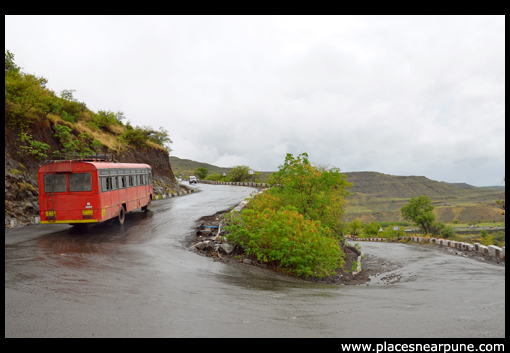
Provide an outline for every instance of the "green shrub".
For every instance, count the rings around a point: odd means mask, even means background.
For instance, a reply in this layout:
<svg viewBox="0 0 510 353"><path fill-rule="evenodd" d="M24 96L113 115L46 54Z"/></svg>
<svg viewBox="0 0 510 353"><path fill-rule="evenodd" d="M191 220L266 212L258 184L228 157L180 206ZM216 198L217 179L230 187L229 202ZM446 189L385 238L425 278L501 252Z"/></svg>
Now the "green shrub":
<svg viewBox="0 0 510 353"><path fill-rule="evenodd" d="M254 254L261 262L268 262L281 272L306 277L311 276L322 277L334 274L336 269L344 265L343 254L340 247L329 228L322 226L320 222L306 219L293 207L287 207L279 210L271 209L265 209L260 213L252 209L244 209L242 213L242 219L232 223L227 228L229 240L244 246L248 254Z"/></svg>
<svg viewBox="0 0 510 353"><path fill-rule="evenodd" d="M128 121L125 126L126 130L121 136L122 140L140 150L146 149L148 140L159 145L166 149L169 153L172 149L168 145L172 142L168 134L168 131L161 127L157 131L147 126L143 126L141 127L137 126L135 127L131 126L130 122Z"/></svg>
<svg viewBox="0 0 510 353"><path fill-rule="evenodd" d="M70 114L63 110L61 116L63 120L74 123L75 121L76 123L76 117Z"/></svg>
<svg viewBox="0 0 510 353"><path fill-rule="evenodd" d="M344 211L345 199L349 194L348 189L352 184L346 182L345 176L340 174L337 168L329 169L313 167L308 161L306 152L297 158L288 153L285 163L271 179L273 188L254 198L243 210L240 218L235 218L227 227L229 240L245 246L248 253L256 255L259 260L271 263L275 268L283 272L305 277L312 276L322 277L334 274L336 269L344 265L344 256L337 238L342 225L341 220Z"/></svg>
<svg viewBox="0 0 510 353"><path fill-rule="evenodd" d="M71 128L67 126L56 124L54 128L55 132L54 136L58 138L63 147L62 150L54 151L54 156L59 157L84 157L101 151L103 146L99 141L94 139L89 133L83 133L75 136Z"/></svg>
<svg viewBox="0 0 510 353"><path fill-rule="evenodd" d="M122 139L127 143L140 150L143 150L146 146L146 138L144 134L141 129L137 128L137 129L132 128L130 129L126 129L126 130L121 136Z"/></svg>
<svg viewBox="0 0 510 353"><path fill-rule="evenodd" d="M225 179L222 175L218 174L208 174L204 179L204 180L217 181L227 181L222 179Z"/></svg>
<svg viewBox="0 0 510 353"><path fill-rule="evenodd" d="M21 131L19 135L21 143L19 147L21 149L17 152L23 156L26 154L34 156L38 160L48 157L46 153L50 146L47 144L33 139L33 137Z"/></svg>
<svg viewBox="0 0 510 353"><path fill-rule="evenodd" d="M487 236L483 237L481 241L482 245L488 246L491 245L495 245L494 242L492 235L485 235Z"/></svg>
<svg viewBox="0 0 510 353"><path fill-rule="evenodd" d="M82 103L75 101L71 101L63 99L62 105L61 109L62 113L68 113L66 114L72 116L76 117L82 115L82 114L84 107L84 103Z"/></svg>
<svg viewBox="0 0 510 353"><path fill-rule="evenodd" d="M371 223L367 225L363 228L363 232L364 236L371 237L376 237L378 236L380 227L381 227L379 223L375 222L371 222Z"/></svg>
<svg viewBox="0 0 510 353"><path fill-rule="evenodd" d="M455 237L456 234L454 228L451 226L446 226L440 230L440 233L443 238L446 239Z"/></svg>
<svg viewBox="0 0 510 353"><path fill-rule="evenodd" d="M384 227L382 232L378 232L378 237L387 239L398 238L405 236L405 231L403 227L399 227L399 230L395 230L393 229L394 225L389 225L389 226L385 228Z"/></svg>
<svg viewBox="0 0 510 353"><path fill-rule="evenodd" d="M347 225L346 230L347 233L353 236L357 236L362 233L363 227L361 223L358 219L355 219Z"/></svg>
<svg viewBox="0 0 510 353"><path fill-rule="evenodd" d="M109 129L111 125L118 125L118 123L116 115L111 111L107 111L99 110L97 113L92 116L92 121L93 125L97 126L97 127L102 130L109 131L111 130Z"/></svg>
<svg viewBox="0 0 510 353"><path fill-rule="evenodd" d="M250 167L241 165L240 166L236 166L229 171L227 177L228 181L233 182L244 182L248 181Z"/></svg>
<svg viewBox="0 0 510 353"><path fill-rule="evenodd" d="M203 167L200 167L195 170L195 175L200 179L205 179L207 176L208 172L209 172L207 168Z"/></svg>
<svg viewBox="0 0 510 353"><path fill-rule="evenodd" d="M304 153L295 158L288 152L284 165L279 166L279 171L272 176L272 187L269 192L279 197L285 205L289 205L293 206L307 219L320 220L323 225L330 228L335 234L339 233L342 226L341 218L343 217L346 199L350 194L348 190L353 184L346 181L346 176L341 174L339 168L324 169L320 169L310 164L308 160L308 155Z"/></svg>

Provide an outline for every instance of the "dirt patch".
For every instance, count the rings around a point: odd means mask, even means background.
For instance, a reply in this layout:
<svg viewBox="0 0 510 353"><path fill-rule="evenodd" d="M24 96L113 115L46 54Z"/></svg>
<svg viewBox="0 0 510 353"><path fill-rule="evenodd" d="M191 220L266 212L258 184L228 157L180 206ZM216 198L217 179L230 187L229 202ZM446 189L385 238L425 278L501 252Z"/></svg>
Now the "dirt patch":
<svg viewBox="0 0 510 353"><path fill-rule="evenodd" d="M283 276L271 263L262 263L253 255L246 254L243 248L231 244L224 241L222 215L230 210L222 211L210 216L203 217L199 220L195 239L189 245L195 252L203 256L210 257L217 261L240 268L251 269L257 268L257 273L263 275L274 278L276 274ZM342 249L346 255L343 269L337 269L335 275L320 278L316 277L292 277L292 279L316 283L338 285L368 285L371 280L370 276L379 276L378 281L387 284L397 283L400 279L400 275L392 272L404 266L395 262L388 261L372 255L365 255L362 259L362 268L359 273L353 274L352 269L359 256L346 246ZM285 276L288 278L292 276Z"/></svg>

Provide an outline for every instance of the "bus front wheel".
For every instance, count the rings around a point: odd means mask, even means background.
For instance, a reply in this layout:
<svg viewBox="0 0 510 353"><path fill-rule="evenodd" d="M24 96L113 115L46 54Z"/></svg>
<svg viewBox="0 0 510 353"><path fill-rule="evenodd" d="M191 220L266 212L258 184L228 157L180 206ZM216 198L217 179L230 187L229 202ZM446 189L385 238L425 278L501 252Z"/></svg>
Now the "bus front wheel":
<svg viewBox="0 0 510 353"><path fill-rule="evenodd" d="M125 211L124 206L121 206L120 211L118 217L118 223L119 225L123 225L125 220Z"/></svg>

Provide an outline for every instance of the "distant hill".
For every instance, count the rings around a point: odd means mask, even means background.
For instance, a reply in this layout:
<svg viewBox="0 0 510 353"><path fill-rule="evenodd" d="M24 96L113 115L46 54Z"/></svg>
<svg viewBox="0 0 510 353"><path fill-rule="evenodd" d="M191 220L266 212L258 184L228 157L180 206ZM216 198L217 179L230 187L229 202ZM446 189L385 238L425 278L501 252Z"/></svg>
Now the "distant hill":
<svg viewBox="0 0 510 353"><path fill-rule="evenodd" d="M228 168L215 166L207 163L199 162L187 159L181 159L177 157L173 156L169 156L170 162L174 175L179 176L186 177L194 174L195 170L200 167L204 167L208 169L209 173L213 173L220 174L227 173L233 168Z"/></svg>
<svg viewBox="0 0 510 353"><path fill-rule="evenodd" d="M454 186L458 188L474 188L476 187L465 183L449 183L441 181L441 183L443 183Z"/></svg>
<svg viewBox="0 0 510 353"><path fill-rule="evenodd" d="M209 172L209 174L218 174L222 175L223 173L228 174L232 168L220 167L206 163L202 162L197 162L192 160L186 159L181 159L174 156L169 156L170 162L175 176L181 176L185 178L189 176L194 175L195 170L200 167L205 167ZM260 182L266 182L270 175L271 175L275 172L256 171L260 173L257 180Z"/></svg>
<svg viewBox="0 0 510 353"><path fill-rule="evenodd" d="M440 182L429 179L423 176L397 176L385 174L377 172L349 172L344 174L348 177L348 181L354 183L351 192L359 192L380 197L405 198L415 197L421 195L427 195L430 197L443 197L460 196L466 194L465 189L472 189L470 190L480 189L468 184L460 183L452 183Z"/></svg>

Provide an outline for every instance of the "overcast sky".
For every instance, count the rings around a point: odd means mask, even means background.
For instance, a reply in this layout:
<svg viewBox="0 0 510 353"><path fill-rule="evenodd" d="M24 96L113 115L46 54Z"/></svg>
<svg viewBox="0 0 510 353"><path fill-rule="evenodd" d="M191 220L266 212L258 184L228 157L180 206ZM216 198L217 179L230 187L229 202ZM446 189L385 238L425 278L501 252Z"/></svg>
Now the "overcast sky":
<svg viewBox="0 0 510 353"><path fill-rule="evenodd" d="M276 171L287 153L307 152L313 163L338 167L344 172L374 171L395 175L422 175L438 181L463 182L478 186L502 185L505 172L505 16L346 16L51 16L5 16L5 49L14 53L16 62L25 72L48 78L48 87L56 92L74 88L74 96L93 110L122 111L131 124L166 128L173 142L171 155L224 167L247 165L258 171Z"/></svg>

